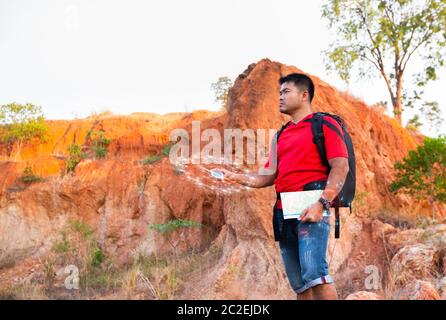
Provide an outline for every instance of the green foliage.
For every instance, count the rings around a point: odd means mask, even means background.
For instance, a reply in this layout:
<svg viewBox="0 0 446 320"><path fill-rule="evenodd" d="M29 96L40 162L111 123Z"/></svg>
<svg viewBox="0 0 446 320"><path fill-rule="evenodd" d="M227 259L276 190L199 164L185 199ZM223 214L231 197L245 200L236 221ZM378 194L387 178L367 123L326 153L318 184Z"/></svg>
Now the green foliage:
<svg viewBox="0 0 446 320"><path fill-rule="evenodd" d="M446 50L446 1L442 0L413 1L393 0L325 0L322 11L322 17L326 19L330 28L336 33L336 39L325 52L327 70L336 72L343 80L348 81L352 77L359 79L366 77L378 76L383 78L388 89L394 109L395 115L399 114L398 106L412 107L424 105L426 113L432 106L432 102L423 104L421 100L424 93L424 87L431 81L438 79L439 69L443 67ZM403 77L407 66L417 54L425 64L418 67L416 73L411 76L415 90L411 92L403 86ZM438 118L441 114L437 111L434 117Z"/></svg>
<svg viewBox="0 0 446 320"><path fill-rule="evenodd" d="M194 221L179 219L174 219L176 220L171 220L167 223L163 224L152 224L150 227L155 230L156 230L161 233L170 233L177 230L177 229L184 228L192 228L190 227L198 228L204 226L200 223L194 222Z"/></svg>
<svg viewBox="0 0 446 320"><path fill-rule="evenodd" d="M61 258L60 264L73 264L79 267L87 273L94 272L94 269L100 266L107 258L99 246L93 230L91 227L82 221L75 220L69 222L68 226L61 233L61 239L53 243L53 252L57 254L57 258Z"/></svg>
<svg viewBox="0 0 446 320"><path fill-rule="evenodd" d="M100 130L101 131L89 131L87 135L87 139L88 138L91 140L92 144L92 150L94 151L96 158L101 159L105 157L107 153L107 148L111 141L111 139L106 138L105 135L104 131Z"/></svg>
<svg viewBox="0 0 446 320"><path fill-rule="evenodd" d="M106 258L104 253L98 248L97 248L92 252L91 259L91 266L96 267L100 266L100 265L105 259Z"/></svg>
<svg viewBox="0 0 446 320"><path fill-rule="evenodd" d="M350 76L350 71L354 63L359 57L357 53L347 47L339 47L328 53L328 58L334 63L330 64L327 64L327 70L339 70L339 75L342 80L348 81Z"/></svg>
<svg viewBox="0 0 446 320"><path fill-rule="evenodd" d="M216 82L211 84L211 88L214 92L215 97L215 101L220 102L222 107L227 108L228 97L229 91L233 84L230 78L229 78L225 76L223 77L218 77L220 78Z"/></svg>
<svg viewBox="0 0 446 320"><path fill-rule="evenodd" d="M163 156L164 156L168 157L170 152L170 150L173 144L169 144L165 146L164 145L162 152Z"/></svg>
<svg viewBox="0 0 446 320"><path fill-rule="evenodd" d="M48 141L47 133L48 129L42 112L41 107L30 104L23 105L15 103L0 106L0 142L10 145L17 142L19 143L18 152L19 154L22 144L27 142L34 138L36 138L43 142Z"/></svg>
<svg viewBox="0 0 446 320"><path fill-rule="evenodd" d="M20 178L22 182L29 183L38 182L43 180L43 179L35 174L30 166L26 166L24 170L22 175Z"/></svg>
<svg viewBox="0 0 446 320"><path fill-rule="evenodd" d="M62 232L62 238L60 241L56 241L53 246L53 250L57 253L60 254L64 254L68 253L70 249L70 245L69 241L67 237L67 233L66 232Z"/></svg>
<svg viewBox="0 0 446 320"><path fill-rule="evenodd" d="M86 239L90 239L93 235L93 230L86 224L80 221L76 220L75 220L71 222L71 228L75 231L79 233Z"/></svg>
<svg viewBox="0 0 446 320"><path fill-rule="evenodd" d="M409 120L406 126L407 129L415 131L418 131L422 124L421 123L419 120L419 115L415 115L414 117Z"/></svg>
<svg viewBox="0 0 446 320"><path fill-rule="evenodd" d="M390 188L391 193L400 190L413 196L417 199L428 199L432 205L437 201L446 203L446 137L440 137L438 138L425 138L423 145L418 146L416 150L410 151L407 157L401 162L395 163L396 175L395 180L391 183Z"/></svg>
<svg viewBox="0 0 446 320"><path fill-rule="evenodd" d="M85 155L81 150L81 146L77 144L72 144L68 146L68 152L69 154L68 158L66 162L66 173L73 172L78 163L85 157Z"/></svg>
<svg viewBox="0 0 446 320"><path fill-rule="evenodd" d="M142 163L143 165L152 164L157 162L161 160L165 157L168 157L170 152L171 147L177 142L173 142L175 143L170 143L164 146L161 152L161 153L154 155L145 157L142 161Z"/></svg>
<svg viewBox="0 0 446 320"><path fill-rule="evenodd" d="M142 162L145 166L147 164L152 164L157 162L161 160L163 157L163 155L152 155L154 156L149 156L144 158L142 161Z"/></svg>
<svg viewBox="0 0 446 320"><path fill-rule="evenodd" d="M164 234L167 240L171 246L173 250L174 255L173 264L168 275L169 283L168 287L170 292L169 296L173 296L178 286L178 273L177 266L179 261L178 257L177 248L180 242L185 242L184 235L183 231L180 233L180 237L175 241L173 238L174 232L186 228L201 228L203 225L200 223L188 220L179 219L175 219L162 224L151 224L150 228Z"/></svg>

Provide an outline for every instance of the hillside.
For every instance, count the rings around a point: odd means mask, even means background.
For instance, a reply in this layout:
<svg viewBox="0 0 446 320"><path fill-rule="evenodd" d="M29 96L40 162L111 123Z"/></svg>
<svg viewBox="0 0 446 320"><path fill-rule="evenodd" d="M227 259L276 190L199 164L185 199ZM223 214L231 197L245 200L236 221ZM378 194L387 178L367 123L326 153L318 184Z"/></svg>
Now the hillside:
<svg viewBox="0 0 446 320"><path fill-rule="evenodd" d="M277 245L273 240L271 218L275 195L273 187L259 190L240 188L210 179L205 169L216 165L190 165L180 169L170 164L168 156L143 164L143 158L159 155L169 142L169 133L175 128L183 128L190 132L192 121L201 121L201 129L213 128L222 133L225 128L278 129L287 119L278 112L279 88L278 77L301 69L264 59L248 67L239 77L230 91L228 110L219 112L201 111L161 115L140 113L123 116L108 114L93 116L85 119L48 121L49 137L48 142L27 144L17 158L15 149L0 148L0 236L0 284L6 297L23 296L23 288L37 287L40 295L51 298L153 298L294 299L294 294L288 286ZM408 298L415 291L439 282L446 266L444 244L446 224L428 225L425 230L417 223L429 217L431 209L426 201L417 201L406 195L393 195L387 190L394 176L393 165L419 144L423 137L408 131L380 111L349 95L339 91L316 76L311 75L317 89L312 110L339 114L346 122L355 147L357 170L357 195L353 205L353 215L342 210L341 239L329 242L328 257L342 298L356 291L363 291L364 267L373 263L380 269L391 289L379 288L378 294L385 297ZM76 253L87 252L88 243L78 234L88 226L103 257L98 268L80 270L91 273L96 280L111 269L118 280L91 285L85 290L67 292L63 288L63 267L79 258L69 248L76 248ZM175 233L171 239L151 228L152 224L163 223L175 219L184 219L202 223L202 227ZM95 159L89 150L88 132L102 130L111 141L105 159ZM79 163L73 173L62 175L67 157L67 147L73 143L80 144L90 156ZM35 174L43 178L39 183L24 183L20 179L26 166L31 166ZM173 290L166 284L175 258L177 285ZM153 257L169 261L164 269L153 265ZM404 270L409 264L420 265L416 259L425 259L419 268ZM392 275L408 274L404 281L395 282ZM73 243L63 250L54 250L61 243ZM439 216L446 217L446 207L441 206ZM358 298L371 298L366 294L360 293ZM78 224L73 231L73 220ZM172 242L178 244L173 251Z"/></svg>

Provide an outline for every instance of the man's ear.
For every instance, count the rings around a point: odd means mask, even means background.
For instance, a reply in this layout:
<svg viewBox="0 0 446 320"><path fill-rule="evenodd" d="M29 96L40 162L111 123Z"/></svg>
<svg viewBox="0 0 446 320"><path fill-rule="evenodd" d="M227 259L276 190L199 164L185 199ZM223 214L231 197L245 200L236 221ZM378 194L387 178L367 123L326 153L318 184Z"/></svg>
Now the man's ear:
<svg viewBox="0 0 446 320"><path fill-rule="evenodd" d="M309 92L306 90L304 90L302 94L303 100L305 100L309 101L310 99Z"/></svg>

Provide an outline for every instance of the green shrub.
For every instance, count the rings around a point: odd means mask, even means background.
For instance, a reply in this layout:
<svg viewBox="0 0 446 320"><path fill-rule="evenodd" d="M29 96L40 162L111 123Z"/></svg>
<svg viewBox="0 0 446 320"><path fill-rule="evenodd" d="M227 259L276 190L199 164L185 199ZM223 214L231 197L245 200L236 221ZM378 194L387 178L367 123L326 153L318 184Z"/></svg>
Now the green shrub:
<svg viewBox="0 0 446 320"><path fill-rule="evenodd" d="M161 160L165 157L168 157L170 152L171 147L177 142L173 143L170 143L164 146L159 154L145 157L142 161L142 163L143 165L156 163L157 162Z"/></svg>
<svg viewBox="0 0 446 320"><path fill-rule="evenodd" d="M68 151L69 155L68 158L66 162L66 173L73 172L80 161L84 158L85 158L85 154L81 151L81 146L77 144L72 144L68 146Z"/></svg>
<svg viewBox="0 0 446 320"><path fill-rule="evenodd" d="M107 154L107 148L110 143L111 143L111 139L106 138L105 135L104 131L100 130L98 131L89 131L87 135L87 138L91 140L92 146L92 150L94 151L96 158L100 159L104 158Z"/></svg>
<svg viewBox="0 0 446 320"><path fill-rule="evenodd" d="M19 155L24 144L35 138L39 139L41 142L45 142L49 139L47 133L48 129L41 107L30 104L23 105L15 103L0 106L0 141L8 146L8 153L11 152L13 143L17 143L17 156Z"/></svg>
<svg viewBox="0 0 446 320"><path fill-rule="evenodd" d="M92 252L91 261L91 266L96 267L97 267L105 260L105 256L103 252L98 248L97 248Z"/></svg>
<svg viewBox="0 0 446 320"><path fill-rule="evenodd" d="M428 200L432 208L432 219L435 215L435 202L441 202L446 203L446 137L431 138L426 137L422 145L418 146L416 150L409 151L409 154L402 161L395 164L396 173L396 177L389 187L390 191L395 193L400 190L405 193L409 194L420 200L424 199Z"/></svg>
<svg viewBox="0 0 446 320"><path fill-rule="evenodd" d="M164 157L161 155L152 155L154 156L149 156L143 159L142 162L145 166L147 164L152 164L157 162L161 160Z"/></svg>
<svg viewBox="0 0 446 320"><path fill-rule="evenodd" d="M27 183L32 183L42 181L43 179L35 174L30 166L26 166L24 170L22 175L20 178L22 182Z"/></svg>

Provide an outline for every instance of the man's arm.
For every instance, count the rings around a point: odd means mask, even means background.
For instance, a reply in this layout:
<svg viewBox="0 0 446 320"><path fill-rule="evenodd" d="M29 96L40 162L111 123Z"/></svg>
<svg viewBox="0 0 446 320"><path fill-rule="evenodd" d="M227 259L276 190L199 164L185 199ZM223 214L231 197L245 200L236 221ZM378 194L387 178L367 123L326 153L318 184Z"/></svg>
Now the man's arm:
<svg viewBox="0 0 446 320"><path fill-rule="evenodd" d="M232 172L225 169L217 169L224 173L225 177L238 183L249 187L256 188L261 188L273 185L274 181L277 176L277 169L271 174L261 174L249 173L241 174Z"/></svg>
<svg viewBox="0 0 446 320"><path fill-rule="evenodd" d="M322 197L330 202L334 200L341 190L345 182L346 177L349 171L348 158L338 157L337 158L333 158L328 161L331 167L326 186L322 194ZM318 200L317 202L305 209L300 218L302 222L316 222L321 221L324 209L322 205Z"/></svg>
<svg viewBox="0 0 446 320"><path fill-rule="evenodd" d="M349 170L348 158L341 157L337 157L329 160L328 161L331 167L326 186L322 194L322 197L330 202L334 200L341 190L345 182L347 174L348 174Z"/></svg>

